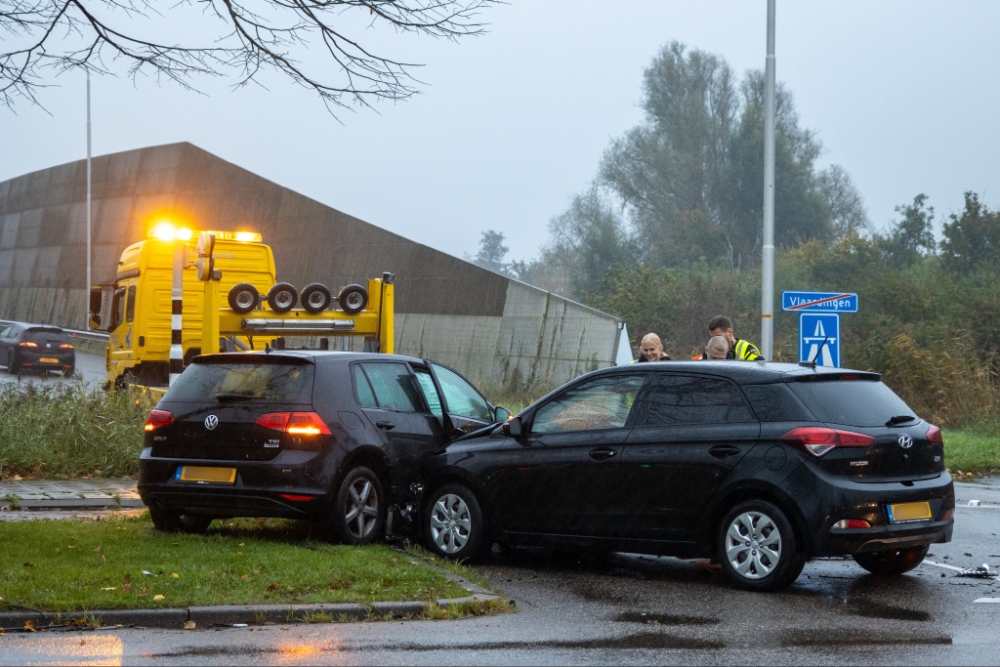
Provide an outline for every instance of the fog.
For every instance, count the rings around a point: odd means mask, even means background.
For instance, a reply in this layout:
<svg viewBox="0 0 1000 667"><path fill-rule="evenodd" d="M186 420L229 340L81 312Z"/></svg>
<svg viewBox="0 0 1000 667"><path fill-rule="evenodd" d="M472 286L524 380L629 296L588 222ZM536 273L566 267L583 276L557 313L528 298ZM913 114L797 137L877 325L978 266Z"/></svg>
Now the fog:
<svg viewBox="0 0 1000 667"><path fill-rule="evenodd" d="M315 95L277 76L266 75L262 85L231 89L232 80L195 79L202 95L153 78L99 77L92 80L94 155L186 140L234 163L349 214L454 255L474 254L484 229L503 231L513 259L529 259L545 240L548 220L564 210L572 195L588 187L607 144L643 118L638 105L643 70L662 46L673 39L723 57L740 73L765 64L765 0L721 2L513 0L484 13L489 33L454 43L369 29L357 37L399 59L420 63L421 94L407 101L330 114ZM846 169L865 198L872 221L882 227L894 218L894 208L925 192L941 218L961 208L963 190L978 191L989 208L1000 206L1000 132L996 131L995 109L1000 108L1000 4L989 0L958 2L777 2L777 77L794 95L802 126L815 130L825 149L820 166L835 162ZM50 79L57 86L40 92L42 108L25 103L0 112L0 180L85 157L85 80L81 71Z"/></svg>

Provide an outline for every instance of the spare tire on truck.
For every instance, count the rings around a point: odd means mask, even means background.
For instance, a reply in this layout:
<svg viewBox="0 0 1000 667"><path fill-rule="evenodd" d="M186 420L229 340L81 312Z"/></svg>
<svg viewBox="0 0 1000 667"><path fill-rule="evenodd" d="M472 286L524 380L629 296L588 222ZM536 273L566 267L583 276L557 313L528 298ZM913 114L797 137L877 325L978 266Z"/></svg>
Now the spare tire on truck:
<svg viewBox="0 0 1000 667"><path fill-rule="evenodd" d="M368 292L363 286L356 284L352 284L343 288L338 295L338 302L341 308L345 313L353 315L361 312L366 308L368 301Z"/></svg>
<svg viewBox="0 0 1000 667"><path fill-rule="evenodd" d="M239 314L244 314L254 310L259 302L260 298L259 292L252 284L246 283L239 283L230 290L228 296L228 302L233 311Z"/></svg>

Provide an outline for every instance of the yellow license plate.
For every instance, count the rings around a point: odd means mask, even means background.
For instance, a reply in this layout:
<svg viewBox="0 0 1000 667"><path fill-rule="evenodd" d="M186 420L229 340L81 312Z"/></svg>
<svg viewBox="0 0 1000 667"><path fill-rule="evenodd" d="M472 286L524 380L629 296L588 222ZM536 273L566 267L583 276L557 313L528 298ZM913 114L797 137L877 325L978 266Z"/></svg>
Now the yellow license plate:
<svg viewBox="0 0 1000 667"><path fill-rule="evenodd" d="M889 505L890 522L895 523L925 520L932 518L930 506L928 502L914 502Z"/></svg>
<svg viewBox="0 0 1000 667"><path fill-rule="evenodd" d="M46 358L44 357L40 359L40 362L45 363L52 363L56 364L60 363L58 359L56 358Z"/></svg>
<svg viewBox="0 0 1000 667"><path fill-rule="evenodd" d="M237 469L231 468L203 467L194 466L183 466L180 470L176 478L180 481L194 482L235 483Z"/></svg>

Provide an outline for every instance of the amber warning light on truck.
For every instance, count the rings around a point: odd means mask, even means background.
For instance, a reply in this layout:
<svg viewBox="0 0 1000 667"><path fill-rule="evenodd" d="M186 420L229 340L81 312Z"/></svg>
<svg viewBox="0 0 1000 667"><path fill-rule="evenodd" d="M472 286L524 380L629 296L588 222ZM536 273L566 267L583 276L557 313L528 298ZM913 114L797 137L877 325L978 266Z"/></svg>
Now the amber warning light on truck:
<svg viewBox="0 0 1000 667"><path fill-rule="evenodd" d="M190 241L195 234L190 229L178 227L167 221L162 221L153 226L149 232L148 237L164 241ZM256 232L246 231L223 231L209 230L208 233L215 235L216 240L228 240L242 242L251 242L258 243L262 242L262 235Z"/></svg>

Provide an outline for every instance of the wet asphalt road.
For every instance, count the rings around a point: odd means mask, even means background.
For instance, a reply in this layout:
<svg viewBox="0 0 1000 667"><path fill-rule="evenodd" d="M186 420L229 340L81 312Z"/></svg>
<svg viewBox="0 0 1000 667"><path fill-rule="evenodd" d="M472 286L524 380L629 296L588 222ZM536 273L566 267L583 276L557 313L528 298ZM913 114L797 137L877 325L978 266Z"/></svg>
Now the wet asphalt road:
<svg viewBox="0 0 1000 667"><path fill-rule="evenodd" d="M6 366L0 366L0 385L11 383L32 384L39 386L53 386L81 382L87 387L93 389L100 388L107 379L107 373L104 355L85 354L77 352L76 357L76 375L71 378L63 378L61 373L50 372L43 374L28 372L23 373L19 378L11 375L7 370Z"/></svg>
<svg viewBox="0 0 1000 667"><path fill-rule="evenodd" d="M0 664L245 664L769 664L1000 664L1000 604L975 600L1000 598L1000 582L956 577L956 569L986 564L1000 570L1000 479L984 484L958 484L955 542L932 547L932 557L910 574L893 580L876 580L849 560L812 561L792 588L772 595L740 592L697 562L616 554L608 563L587 563L577 557L557 559L543 553L500 556L481 568L495 586L517 602L516 613L460 620L276 626L180 631L125 629L53 634L9 634L0 638ZM984 501L980 507L968 507L968 500Z"/></svg>

